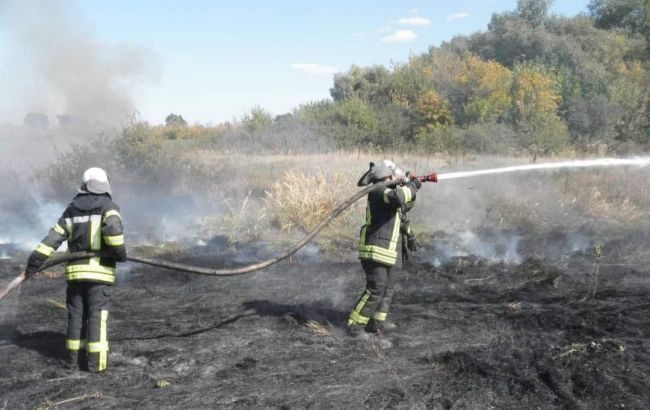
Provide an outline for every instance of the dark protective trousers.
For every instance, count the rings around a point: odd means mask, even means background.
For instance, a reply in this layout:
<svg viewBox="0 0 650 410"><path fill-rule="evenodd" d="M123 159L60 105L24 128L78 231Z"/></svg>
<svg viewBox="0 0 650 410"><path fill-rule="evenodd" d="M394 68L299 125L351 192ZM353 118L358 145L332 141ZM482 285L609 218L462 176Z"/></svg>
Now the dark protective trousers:
<svg viewBox="0 0 650 410"><path fill-rule="evenodd" d="M82 369L96 372L106 370L108 362L108 340L107 336L108 314L111 297L111 285L80 281L78 282L68 282L67 296L68 321L66 347L69 356L68 359L71 366L77 365Z"/></svg>
<svg viewBox="0 0 650 410"><path fill-rule="evenodd" d="M368 330L377 330L382 328L386 320L394 295L394 276L391 271L393 267L372 261L362 259L361 261L366 277L366 288L354 307L348 318L348 326L362 325L366 326Z"/></svg>

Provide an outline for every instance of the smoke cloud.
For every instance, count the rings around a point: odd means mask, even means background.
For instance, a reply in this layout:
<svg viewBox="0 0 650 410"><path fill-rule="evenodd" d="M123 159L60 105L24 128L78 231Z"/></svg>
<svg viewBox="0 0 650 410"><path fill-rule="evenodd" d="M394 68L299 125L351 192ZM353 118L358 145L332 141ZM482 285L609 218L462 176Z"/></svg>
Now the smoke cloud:
<svg viewBox="0 0 650 410"><path fill-rule="evenodd" d="M11 167L23 172L27 168L24 163L12 160L15 153L27 152L33 155L22 155L33 168L39 166L54 158L72 144L82 142L107 130L117 130L138 111L131 95L138 85L155 81L158 76L158 62L154 53L141 47L104 44L93 38L92 28L82 21L72 2L60 0L44 1L0 0L0 41L6 40L5 64L0 65L0 86L5 97L0 99L0 146L2 154L0 167Z"/></svg>
<svg viewBox="0 0 650 410"><path fill-rule="evenodd" d="M7 0L0 3L0 17L9 37L11 53L10 60L3 73L2 88L17 91L9 94L16 97L2 103L0 107L0 120L20 120L29 112L43 113L52 118L57 115L70 115L86 122L113 125L122 124L136 109L129 92L130 87L155 77L156 57L146 49L124 45L114 46L96 42L92 37L92 29L82 22L70 2L60 0L40 1Z"/></svg>

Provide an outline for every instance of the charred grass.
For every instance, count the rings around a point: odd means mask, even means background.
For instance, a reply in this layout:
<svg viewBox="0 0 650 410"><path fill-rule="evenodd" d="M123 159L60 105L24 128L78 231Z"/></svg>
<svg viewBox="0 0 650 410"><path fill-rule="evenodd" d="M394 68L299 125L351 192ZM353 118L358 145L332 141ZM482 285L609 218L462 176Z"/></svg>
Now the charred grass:
<svg viewBox="0 0 650 410"><path fill-rule="evenodd" d="M138 266L125 274L115 291L110 323L110 370L102 375L63 371L60 366L66 312L50 302L61 300L65 285L61 278L42 278L26 284L3 305L2 350L4 359L0 365L0 395L5 408L285 408L578 409L647 408L650 398L650 328L648 324L650 279L646 267L604 266L593 298L592 255L575 251L559 266L529 255L519 263L498 263L469 255L434 266L429 260L438 252L430 246L419 253L415 263L402 267L392 318L399 326L391 333L365 341L351 340L344 332L345 315L364 286L359 264L326 260L309 263L299 260L251 275L220 279L185 275ZM226 248L199 254L173 253L172 258L212 266L231 264ZM606 249L624 251L625 242L604 242ZM16 265L3 261L5 279Z"/></svg>
<svg viewBox="0 0 650 410"><path fill-rule="evenodd" d="M522 176L424 185L411 218L425 248L398 275L398 291L390 319L399 325L395 331L367 341L352 340L345 335L345 316L363 288L363 275L354 255L364 204L359 204L307 248L290 260L265 271L233 278L200 277L124 264L110 316L110 370L100 375L61 370L66 312L61 306L65 284L58 272L27 283L0 306L0 408L226 408L577 409L647 408L650 402L649 247L648 170L560 173L534 179ZM222 211L204 216L193 226L183 226L203 238L200 245L181 240L131 248L135 253L206 266L234 266L265 259L295 240L356 189L353 184L372 158L350 154L326 155L238 157L212 152L187 152L193 184L205 186ZM12 251L12 259L0 260L2 283L20 271L25 256ZM395 159L420 173L432 170L424 159L415 157ZM478 168L490 162L464 164L464 168ZM602 247L602 257L595 258L594 244Z"/></svg>

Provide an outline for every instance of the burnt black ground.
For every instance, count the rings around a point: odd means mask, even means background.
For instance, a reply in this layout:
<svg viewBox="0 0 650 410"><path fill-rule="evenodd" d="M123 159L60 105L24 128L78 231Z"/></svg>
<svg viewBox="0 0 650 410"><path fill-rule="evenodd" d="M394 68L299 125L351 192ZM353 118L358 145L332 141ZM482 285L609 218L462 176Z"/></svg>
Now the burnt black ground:
<svg viewBox="0 0 650 410"><path fill-rule="evenodd" d="M66 312L48 300L63 301L65 285L63 279L39 279L27 283L0 306L2 325L0 332L0 409L51 407L63 408L273 408L570 409L646 409L650 403L650 276L643 266L602 266L594 300L591 256L576 254L558 266L530 258L518 265L492 264L470 257L456 259L436 268L427 263L424 251L417 263L401 270L392 319L399 327L382 339L352 340L344 333L345 316L364 285L359 263L327 261L283 263L259 273L229 278L200 277L135 266L114 290L109 332L111 343L110 370L99 375L61 370ZM180 256L184 261L217 266L224 262L218 258L194 253ZM16 261L0 261L3 285L20 268ZM308 326L310 319L323 325L330 335L323 335Z"/></svg>

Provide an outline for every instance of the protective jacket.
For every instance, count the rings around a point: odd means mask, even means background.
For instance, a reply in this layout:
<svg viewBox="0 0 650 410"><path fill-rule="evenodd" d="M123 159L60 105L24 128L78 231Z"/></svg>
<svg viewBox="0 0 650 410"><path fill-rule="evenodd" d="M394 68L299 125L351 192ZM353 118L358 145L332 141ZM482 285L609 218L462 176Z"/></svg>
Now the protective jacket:
<svg viewBox="0 0 650 410"><path fill-rule="evenodd" d="M359 258L363 260L369 260L389 266L395 265L398 254L398 245L400 238L400 231L402 216L406 214L407 210L412 207L416 197L417 190L411 183L393 188L387 187L379 187L369 192L367 200L366 215L366 222L361 229L359 249Z"/></svg>
<svg viewBox="0 0 650 410"><path fill-rule="evenodd" d="M66 278L69 282L76 281L85 281L108 284L115 284L116 262L125 260L126 252L124 241L122 221L118 206L112 202L110 195L102 194L80 193L66 209L58 221L50 230L48 234L35 249L28 260L27 273L35 272L62 243L68 240L68 252L98 251L102 252L102 257L95 257L69 262L65 268Z"/></svg>

